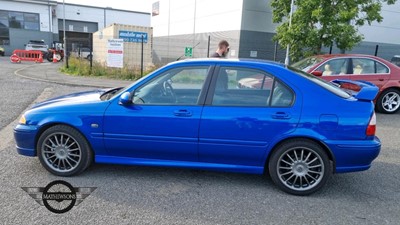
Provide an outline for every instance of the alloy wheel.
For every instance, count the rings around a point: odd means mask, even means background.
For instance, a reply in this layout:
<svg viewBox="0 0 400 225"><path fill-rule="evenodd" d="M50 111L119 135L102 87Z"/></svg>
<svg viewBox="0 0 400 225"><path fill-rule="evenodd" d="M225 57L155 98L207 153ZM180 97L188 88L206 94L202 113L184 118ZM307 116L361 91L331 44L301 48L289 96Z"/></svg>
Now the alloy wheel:
<svg viewBox="0 0 400 225"><path fill-rule="evenodd" d="M309 190L313 188L319 184L323 178L325 166L323 161L319 154L317 154L314 150L307 148L291 148L281 155L279 159L277 164L277 168L278 176L280 180L286 187L295 191L304 191Z"/></svg>
<svg viewBox="0 0 400 225"><path fill-rule="evenodd" d="M66 133L59 132L51 134L45 138L41 147L42 149L41 153L45 163L53 170L59 172L68 172L73 170L79 165L82 158L82 153L81 148L78 142L71 136Z"/></svg>
<svg viewBox="0 0 400 225"><path fill-rule="evenodd" d="M385 111L389 112L393 112L397 110L400 106L400 97L398 93L396 92L389 92L385 94L382 99L382 107L383 107Z"/></svg>

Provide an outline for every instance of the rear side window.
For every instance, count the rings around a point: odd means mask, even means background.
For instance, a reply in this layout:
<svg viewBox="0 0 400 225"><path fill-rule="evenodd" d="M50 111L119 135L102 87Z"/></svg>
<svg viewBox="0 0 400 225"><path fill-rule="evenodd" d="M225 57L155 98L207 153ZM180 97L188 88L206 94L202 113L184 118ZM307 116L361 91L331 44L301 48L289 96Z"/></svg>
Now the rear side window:
<svg viewBox="0 0 400 225"><path fill-rule="evenodd" d="M320 86L337 95L343 98L349 98L352 96L351 95L343 90L342 89L331 82L326 81L313 75L307 73L297 69L289 66L288 69L289 69L293 72L294 72L303 77Z"/></svg>
<svg viewBox="0 0 400 225"><path fill-rule="evenodd" d="M280 107L289 107L293 103L294 93L287 87L277 80L271 75L259 70L243 68L221 67L219 70L215 84L215 89L212 101L212 105L217 106L246 106L265 107L269 106Z"/></svg>
<svg viewBox="0 0 400 225"><path fill-rule="evenodd" d="M287 107L291 106L294 100L294 95L292 91L289 88L279 81L276 80L275 83L272 96L271 97L271 106L274 107Z"/></svg>
<svg viewBox="0 0 400 225"><path fill-rule="evenodd" d="M363 75L364 74L382 74L389 73L389 69L384 65L381 63L371 59L363 58L354 58L352 59L353 63L353 74L357 75L359 74Z"/></svg>

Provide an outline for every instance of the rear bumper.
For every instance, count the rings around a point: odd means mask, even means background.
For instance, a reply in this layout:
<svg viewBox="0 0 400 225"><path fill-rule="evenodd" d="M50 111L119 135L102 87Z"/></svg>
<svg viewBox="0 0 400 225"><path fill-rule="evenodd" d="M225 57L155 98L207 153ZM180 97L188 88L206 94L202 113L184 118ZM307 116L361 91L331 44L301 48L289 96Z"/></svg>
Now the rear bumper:
<svg viewBox="0 0 400 225"><path fill-rule="evenodd" d="M381 147L381 143L378 137L373 137L375 138L370 140L350 141L329 141L325 142L332 152L335 158L336 165L335 172L338 173L343 173L350 172L361 171L369 169L373 160L376 159L380 152Z"/></svg>
<svg viewBox="0 0 400 225"><path fill-rule="evenodd" d="M29 156L36 156L36 152L35 145L36 135L38 131L37 127L33 126L19 125L18 124L14 129L14 136L16 144L17 152L22 155Z"/></svg>

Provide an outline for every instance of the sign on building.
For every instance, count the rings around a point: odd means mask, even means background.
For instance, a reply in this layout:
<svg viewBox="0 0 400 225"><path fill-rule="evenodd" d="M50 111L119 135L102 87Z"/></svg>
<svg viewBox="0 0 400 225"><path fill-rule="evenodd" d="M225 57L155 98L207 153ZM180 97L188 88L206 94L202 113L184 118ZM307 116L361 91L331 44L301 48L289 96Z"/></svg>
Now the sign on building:
<svg viewBox="0 0 400 225"><path fill-rule="evenodd" d="M119 32L119 37L121 40L122 38L124 42L142 42L142 37L144 43L147 43L148 39L148 34L144 32L143 32L125 31L121 30Z"/></svg>
<svg viewBox="0 0 400 225"><path fill-rule="evenodd" d="M192 57L193 53L193 48L191 47L185 47L185 56L188 57Z"/></svg>
<svg viewBox="0 0 400 225"><path fill-rule="evenodd" d="M123 68L123 46L124 40L122 39L110 39L108 40L107 49L107 65L108 67L112 67Z"/></svg>

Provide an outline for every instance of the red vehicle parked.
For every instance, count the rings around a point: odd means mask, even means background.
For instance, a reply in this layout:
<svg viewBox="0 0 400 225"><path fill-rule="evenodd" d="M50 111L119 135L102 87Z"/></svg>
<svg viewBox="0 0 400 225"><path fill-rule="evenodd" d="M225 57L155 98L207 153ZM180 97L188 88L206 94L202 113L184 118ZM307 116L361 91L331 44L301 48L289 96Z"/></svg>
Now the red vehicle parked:
<svg viewBox="0 0 400 225"><path fill-rule="evenodd" d="M397 112L400 108L400 67L397 66L388 61L381 58L369 55L353 54L333 54L329 55L320 55L309 57L291 65L296 68L320 77L328 81L336 79L365 80L372 83L379 87L379 92L375 100L375 107L378 112L391 114Z"/></svg>

